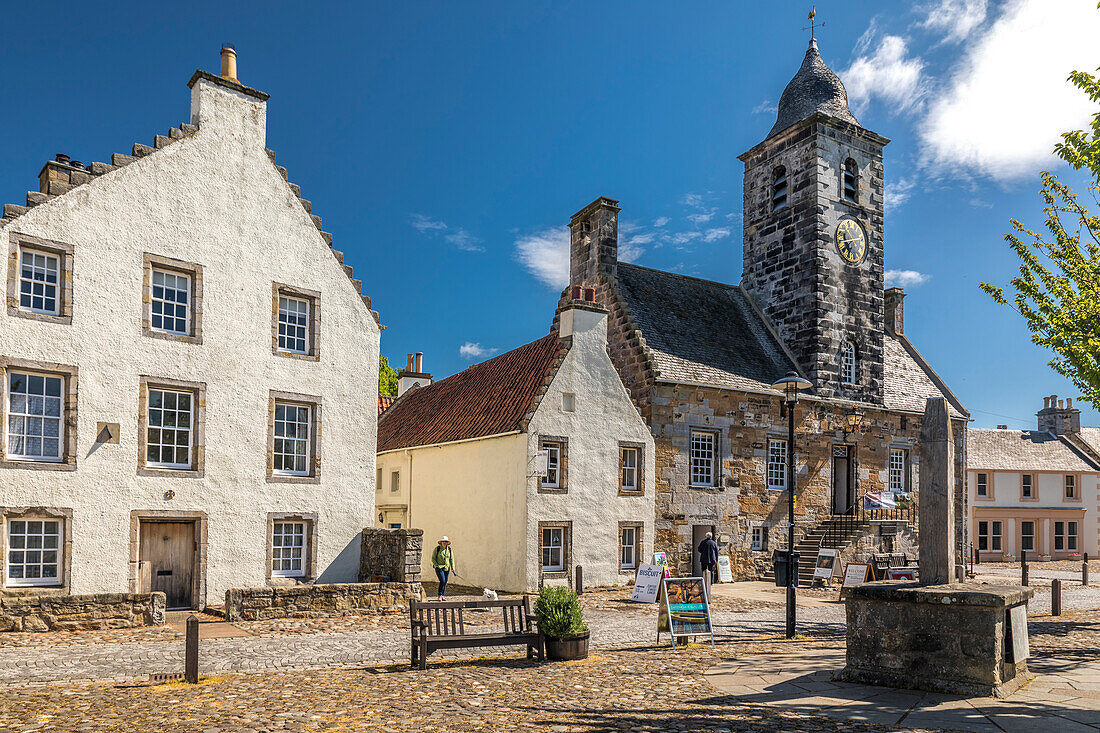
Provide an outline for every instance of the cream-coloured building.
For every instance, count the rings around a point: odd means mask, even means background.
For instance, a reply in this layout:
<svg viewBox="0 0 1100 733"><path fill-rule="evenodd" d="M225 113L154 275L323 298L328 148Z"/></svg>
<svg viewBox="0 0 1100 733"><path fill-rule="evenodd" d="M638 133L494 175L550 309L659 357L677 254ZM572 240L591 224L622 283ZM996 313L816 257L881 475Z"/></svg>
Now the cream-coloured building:
<svg viewBox="0 0 1100 733"><path fill-rule="evenodd" d="M574 301L565 307L558 331L428 386L412 388L387 409L380 420L376 520L380 526L405 525L425 530L424 578L434 579L429 555L439 537L447 534L453 543L459 577L451 582L506 591L531 591L547 584L572 584L575 567L582 566L586 585L610 585L633 582L636 567L652 553L654 506L654 442L607 355L607 312L590 302Z"/></svg>
<svg viewBox="0 0 1100 733"><path fill-rule="evenodd" d="M221 604L226 588L302 582L356 581L361 530L373 515L379 320L312 210L264 144L268 96L237 81L235 52L225 49L221 76L199 71L191 78L188 121L108 163L84 165L63 155L46 164L25 206L5 205L0 234L8 255L6 307L0 313L0 374L3 386L0 508L3 524L3 593L167 592L169 608Z"/></svg>
<svg viewBox="0 0 1100 733"><path fill-rule="evenodd" d="M1095 558L1098 550L1098 509L1100 481L1097 428L1080 428L1080 412L1068 401L1052 396L1044 398L1044 408L1038 414L1038 429L1033 431L999 429L969 429L968 434L967 477L970 535L981 561L1018 560L1021 551L1026 551L1031 560L1066 559L1086 553Z"/></svg>

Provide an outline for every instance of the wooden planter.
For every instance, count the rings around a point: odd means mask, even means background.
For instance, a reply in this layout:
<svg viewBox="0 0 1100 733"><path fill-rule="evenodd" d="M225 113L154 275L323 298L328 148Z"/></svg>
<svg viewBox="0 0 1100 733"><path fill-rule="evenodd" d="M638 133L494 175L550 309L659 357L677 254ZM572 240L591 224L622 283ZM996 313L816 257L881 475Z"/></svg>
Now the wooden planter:
<svg viewBox="0 0 1100 733"><path fill-rule="evenodd" d="M586 631L581 633L558 638L544 637L546 654L549 659L559 661L578 660L587 658L590 632Z"/></svg>

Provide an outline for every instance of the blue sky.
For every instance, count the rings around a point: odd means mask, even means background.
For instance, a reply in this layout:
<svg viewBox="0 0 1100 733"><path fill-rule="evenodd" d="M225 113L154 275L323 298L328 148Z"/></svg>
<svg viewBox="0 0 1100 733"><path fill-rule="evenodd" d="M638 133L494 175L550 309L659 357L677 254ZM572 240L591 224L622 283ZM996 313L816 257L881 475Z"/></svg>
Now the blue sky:
<svg viewBox="0 0 1100 733"><path fill-rule="evenodd" d="M782 2L352 3L308 7L298 3L200 3L158 13L146 4L23 4L5 10L5 43L1 46L0 199L21 204L45 160L60 151L86 162L106 159L187 119L189 77L196 66L216 72L221 42L236 43L241 81L270 93L267 140L346 255L384 319L383 352L399 367L406 352L424 351L426 368L438 377L546 334L561 285L563 228L571 214L602 194L621 201L620 252L644 265L732 283L741 279L741 154L762 139L773 124L775 103L805 53L808 3ZM906 332L973 412L977 426L1031 427L1043 394L1076 395L1074 387L1051 371L1016 314L991 303L978 289L979 280L1006 283L1016 268L1002 238L1013 216L1039 227L1038 170L1056 165L1049 153L1060 130L1084 126L1090 108L1063 80L1071 69L1100 67L1100 16L1092 0L930 0L922 3L818 2L821 54L846 82L859 122L886 137L886 265L907 288ZM1088 410L1084 421L1100 425L1100 416Z"/></svg>

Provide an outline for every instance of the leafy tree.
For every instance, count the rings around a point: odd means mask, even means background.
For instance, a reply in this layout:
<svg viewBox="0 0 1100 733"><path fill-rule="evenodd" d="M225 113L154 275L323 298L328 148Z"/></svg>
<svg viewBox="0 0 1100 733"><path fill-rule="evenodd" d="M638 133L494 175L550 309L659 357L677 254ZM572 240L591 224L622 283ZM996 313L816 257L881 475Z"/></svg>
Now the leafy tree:
<svg viewBox="0 0 1100 733"><path fill-rule="evenodd" d="M384 396L396 396L398 387L398 378L395 370L390 366L386 357L380 355L379 364L379 395Z"/></svg>
<svg viewBox="0 0 1100 733"><path fill-rule="evenodd" d="M1041 175L1046 234L1034 232L1015 219L1011 221L1013 231L1005 235L1005 240L1020 259L1019 274L1010 281L1014 294L1010 302L1002 288L983 282L980 288L997 302L1014 308L1026 319L1034 343L1056 353L1049 364L1055 371L1071 380L1080 389L1085 400L1100 409L1100 217L1081 204L1073 190L1052 173L1044 171ZM1093 117L1090 131L1073 131L1065 133L1053 152L1077 170L1086 169L1092 172L1094 181L1087 189L1094 205L1100 202L1100 114L1099 110ZM1068 79L1096 102L1100 103L1100 78L1075 70Z"/></svg>

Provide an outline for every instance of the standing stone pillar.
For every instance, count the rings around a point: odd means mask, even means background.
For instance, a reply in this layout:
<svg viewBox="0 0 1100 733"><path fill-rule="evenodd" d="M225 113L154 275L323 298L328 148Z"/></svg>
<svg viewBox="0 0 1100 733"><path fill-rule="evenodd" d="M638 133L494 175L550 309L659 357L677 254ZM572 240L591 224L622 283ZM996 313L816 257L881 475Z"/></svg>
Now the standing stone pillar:
<svg viewBox="0 0 1100 733"><path fill-rule="evenodd" d="M922 586L948 584L955 581L955 566L954 443L946 399L939 397L927 399L921 432L919 454L920 459L919 510L919 575Z"/></svg>

